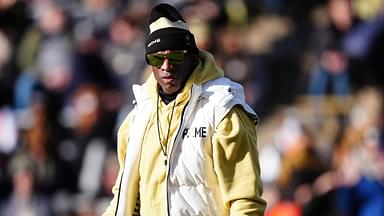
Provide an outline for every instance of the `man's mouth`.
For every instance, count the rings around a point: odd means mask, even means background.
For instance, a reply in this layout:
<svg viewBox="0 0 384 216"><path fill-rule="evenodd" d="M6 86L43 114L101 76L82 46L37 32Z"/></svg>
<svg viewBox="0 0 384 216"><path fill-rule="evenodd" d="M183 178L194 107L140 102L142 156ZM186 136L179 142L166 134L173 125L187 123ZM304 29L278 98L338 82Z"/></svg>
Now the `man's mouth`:
<svg viewBox="0 0 384 216"><path fill-rule="evenodd" d="M164 80L168 82L171 82L177 79L175 78L177 77L171 76L167 76L163 77L163 81Z"/></svg>

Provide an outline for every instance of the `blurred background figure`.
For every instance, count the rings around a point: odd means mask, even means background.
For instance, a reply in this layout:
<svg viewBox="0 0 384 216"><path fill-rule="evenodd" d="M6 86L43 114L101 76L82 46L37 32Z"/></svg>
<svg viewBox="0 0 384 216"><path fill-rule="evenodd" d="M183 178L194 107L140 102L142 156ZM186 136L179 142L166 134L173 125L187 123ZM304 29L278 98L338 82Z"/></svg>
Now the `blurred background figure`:
<svg viewBox="0 0 384 216"><path fill-rule="evenodd" d="M29 28L23 37L17 53L19 67L22 72L28 74L33 79L38 79L49 91L56 92L63 92L66 88L72 76L71 67L72 43L71 35L68 29L68 18L66 12L58 5L53 2L49 2L35 3L33 12L36 20L36 24Z"/></svg>
<svg viewBox="0 0 384 216"><path fill-rule="evenodd" d="M109 129L103 127L113 127L103 122L103 114L100 88L95 85L90 85L84 84L75 91L72 97L72 107L70 107L67 116L67 124L71 126L67 131L67 136L58 141L56 148L57 159L59 163L59 179L58 177L59 184L65 191L75 193L84 193L94 195L98 192L103 162L108 148L111 148L107 133Z"/></svg>
<svg viewBox="0 0 384 216"><path fill-rule="evenodd" d="M6 196L10 191L10 186L11 182L10 178L7 174L7 164L13 153L17 149L18 131L16 113L12 106L12 86L16 76L13 72L12 67L12 56L14 47L9 36L5 32L6 29L0 29L0 184L2 188L0 192L0 200ZM9 8L10 5L2 5L0 12L0 16L3 16Z"/></svg>
<svg viewBox="0 0 384 216"><path fill-rule="evenodd" d="M222 27L215 32L215 36L217 41L216 50L214 54L217 60L218 65L222 67L228 77L242 84L247 92L246 97L246 101L262 115L266 112L266 95L268 94L270 82L266 69L261 57L247 52L245 48L248 45L244 42L247 32L245 29L235 26L230 25Z"/></svg>
<svg viewBox="0 0 384 216"><path fill-rule="evenodd" d="M142 17L140 17L140 12L136 12L131 10L125 12L114 20L111 25L108 33L109 35L108 39L105 43L102 53L103 59L111 70L113 79L116 83L115 87L121 95L122 100L121 105L126 107L126 112L132 108L133 94L131 87L133 83L142 83L143 77L143 72L146 66L145 59L141 56L144 56L143 30L140 24Z"/></svg>
<svg viewBox="0 0 384 216"><path fill-rule="evenodd" d="M96 215L101 215L110 203L110 199L113 195L112 192L112 188L114 185L119 169L119 165L118 163L116 154L113 152L109 152L107 153L102 173L101 181L101 185L96 197L95 203L95 207L94 208L96 212Z"/></svg>
<svg viewBox="0 0 384 216"><path fill-rule="evenodd" d="M363 88L357 95L356 101L353 105L348 119L349 123L344 132L338 146L336 147L333 158L333 164L337 176L334 184L336 188L337 202L341 215L350 215L357 210L359 215L363 216L368 215L384 215L384 208L382 204L384 200L384 186L382 183L384 176L382 170L384 167L384 146L382 142L383 122L383 103L383 94L375 89L369 88ZM350 203L354 204L352 207Z"/></svg>
<svg viewBox="0 0 384 216"><path fill-rule="evenodd" d="M352 30L352 29L356 24L356 20L352 10L351 1L347 0L329 0L327 4L326 9L329 19L328 23L317 30L314 33L313 45L317 47L313 48L317 50L318 60L314 70L311 75L309 82L309 94L314 95L323 95L332 94L342 96L344 96L348 94L350 90L349 59L344 49L343 44L346 37Z"/></svg>
<svg viewBox="0 0 384 216"><path fill-rule="evenodd" d="M4 215L8 215L23 216L27 215L36 216L40 215L43 216L50 216L54 215L48 197L40 194L35 189L35 177L36 171L31 160L29 158L22 155L18 155L12 159L9 165L9 171L12 178L12 193L1 203L0 212Z"/></svg>
<svg viewBox="0 0 384 216"><path fill-rule="evenodd" d="M32 94L30 106L28 108L27 113L28 118L23 119L24 121L23 127L20 131L20 138L18 146L18 150L14 153L16 157L24 157L29 159L30 165L34 167L34 188L46 196L50 196L55 192L57 177L57 165L54 156L54 144L53 140L57 132L55 126L51 124L48 112L48 105L49 101L44 96L43 91L36 88Z"/></svg>

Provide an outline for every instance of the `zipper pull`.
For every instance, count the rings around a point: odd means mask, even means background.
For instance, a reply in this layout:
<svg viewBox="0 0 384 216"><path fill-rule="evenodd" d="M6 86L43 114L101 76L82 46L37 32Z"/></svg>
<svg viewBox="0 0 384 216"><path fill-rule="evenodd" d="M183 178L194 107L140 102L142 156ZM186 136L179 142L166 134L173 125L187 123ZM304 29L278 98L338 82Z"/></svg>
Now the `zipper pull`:
<svg viewBox="0 0 384 216"><path fill-rule="evenodd" d="M162 154L164 155L164 165L167 166L167 153Z"/></svg>

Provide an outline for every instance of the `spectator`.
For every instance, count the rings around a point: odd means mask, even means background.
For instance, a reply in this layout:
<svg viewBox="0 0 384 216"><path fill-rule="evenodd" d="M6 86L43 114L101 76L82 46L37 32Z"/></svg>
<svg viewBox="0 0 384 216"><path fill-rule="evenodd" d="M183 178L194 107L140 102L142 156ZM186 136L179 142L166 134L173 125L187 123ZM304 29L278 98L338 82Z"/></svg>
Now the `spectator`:
<svg viewBox="0 0 384 216"><path fill-rule="evenodd" d="M35 191L35 177L36 171L34 167L32 162L26 157L19 155L18 157L14 157L10 163L9 167L9 171L12 177L13 189L11 195L1 204L0 211L3 215L13 215L17 216L26 215L26 214L34 216L53 216L53 213L49 199L47 197L40 194Z"/></svg>
<svg viewBox="0 0 384 216"><path fill-rule="evenodd" d="M349 59L342 47L343 39L348 35L355 24L355 21L350 1L346 0L329 0L327 6L327 10L330 21L328 25L319 32L315 32L315 37L319 37L313 42L320 45L316 50L319 50L319 60L314 69L309 80L308 93L311 95L323 96L329 94L344 96L350 93L349 66Z"/></svg>
<svg viewBox="0 0 384 216"><path fill-rule="evenodd" d="M80 86L75 92L72 98L73 106L73 111L69 111L72 115L65 116L70 120L67 124L72 126L68 132L68 136L62 140L57 141L56 151L59 167L59 176L58 181L61 189L71 194L84 193L93 196L99 191L103 162L107 149L112 146L108 140L109 137L108 132L105 128L107 126L103 120L103 112L101 98L101 90L98 86L89 84Z"/></svg>

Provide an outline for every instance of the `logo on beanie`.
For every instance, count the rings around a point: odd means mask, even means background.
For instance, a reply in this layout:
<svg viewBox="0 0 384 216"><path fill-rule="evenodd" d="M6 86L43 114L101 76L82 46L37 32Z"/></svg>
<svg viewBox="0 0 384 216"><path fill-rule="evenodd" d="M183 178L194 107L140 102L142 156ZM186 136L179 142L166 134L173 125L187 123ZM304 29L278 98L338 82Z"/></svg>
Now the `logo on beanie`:
<svg viewBox="0 0 384 216"><path fill-rule="evenodd" d="M159 37L158 39L156 39L150 42L147 46L147 47L151 47L153 45L157 43L160 43L161 41Z"/></svg>
<svg viewBox="0 0 384 216"><path fill-rule="evenodd" d="M187 34L185 37L185 41L187 46L190 46L191 42L190 43L191 39Z"/></svg>

